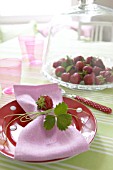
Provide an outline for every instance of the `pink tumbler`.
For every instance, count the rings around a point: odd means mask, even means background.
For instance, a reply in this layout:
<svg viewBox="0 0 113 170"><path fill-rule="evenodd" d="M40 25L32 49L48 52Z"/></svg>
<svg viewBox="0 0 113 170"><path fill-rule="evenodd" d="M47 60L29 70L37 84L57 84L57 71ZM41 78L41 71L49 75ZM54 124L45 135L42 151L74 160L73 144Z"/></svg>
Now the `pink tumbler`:
<svg viewBox="0 0 113 170"><path fill-rule="evenodd" d="M22 61L20 59L16 58L3 58L5 59L0 59L0 84L2 89L2 93L7 94L12 94L13 92L13 85L15 84L19 84L21 80Z"/></svg>

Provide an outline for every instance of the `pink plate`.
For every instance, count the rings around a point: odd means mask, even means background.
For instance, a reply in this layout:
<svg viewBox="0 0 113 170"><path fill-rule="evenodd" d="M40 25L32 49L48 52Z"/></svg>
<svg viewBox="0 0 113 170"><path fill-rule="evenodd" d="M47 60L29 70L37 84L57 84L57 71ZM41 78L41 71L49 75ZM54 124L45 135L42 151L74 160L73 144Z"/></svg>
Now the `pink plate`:
<svg viewBox="0 0 113 170"><path fill-rule="evenodd" d="M15 100L2 107L0 110L0 153L1 153L6 156L11 158L14 159L14 155L16 143L18 139L18 137L21 131L26 125L30 121L21 122L19 118L18 117L20 116L15 116L16 113L16 115L20 114L24 114L25 112L17 102L16 100ZM74 99L63 97L64 102L68 105L69 108L73 108L78 110L76 111L69 109L69 113L71 113L73 118L73 126L77 126L76 127L81 133L85 138L89 144L91 143L95 136L97 129L96 119L95 118L90 110L84 105ZM6 136L5 136L4 132L7 127L7 131ZM7 118L7 115L11 115L9 116ZM53 160L51 161L55 161L57 160ZM25 118L26 120L28 119L26 118ZM43 161L46 162L46 161L47 160ZM7 137L7 141L6 139Z"/></svg>

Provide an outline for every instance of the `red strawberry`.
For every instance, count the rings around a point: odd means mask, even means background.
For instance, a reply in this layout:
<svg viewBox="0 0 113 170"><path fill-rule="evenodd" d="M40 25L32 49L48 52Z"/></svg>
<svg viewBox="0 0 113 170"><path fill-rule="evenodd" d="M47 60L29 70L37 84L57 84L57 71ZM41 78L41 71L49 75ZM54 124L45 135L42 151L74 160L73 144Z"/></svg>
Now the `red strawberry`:
<svg viewBox="0 0 113 170"><path fill-rule="evenodd" d="M107 78L109 78L111 75L111 71L105 71L104 77Z"/></svg>
<svg viewBox="0 0 113 170"><path fill-rule="evenodd" d="M62 73L61 78L61 80L65 82L69 82L71 74L70 76L70 73Z"/></svg>
<svg viewBox="0 0 113 170"><path fill-rule="evenodd" d="M70 82L74 84L79 84L81 81L81 77L79 73L74 73L74 74L70 76Z"/></svg>
<svg viewBox="0 0 113 170"><path fill-rule="evenodd" d="M97 76L95 78L95 84L97 85L101 85L105 83L105 78L101 75Z"/></svg>
<svg viewBox="0 0 113 170"><path fill-rule="evenodd" d="M59 59L61 60L57 60L61 63L60 66L64 67L65 64L66 66L66 59L64 58Z"/></svg>
<svg viewBox="0 0 113 170"><path fill-rule="evenodd" d="M112 75L108 77L106 79L107 82L113 83L113 75Z"/></svg>
<svg viewBox="0 0 113 170"><path fill-rule="evenodd" d="M101 75L106 79L106 83L107 82L111 81L110 78L112 75L112 71L101 71L100 74Z"/></svg>
<svg viewBox="0 0 113 170"><path fill-rule="evenodd" d="M105 69L104 71L100 71L99 75L102 75L104 77L106 72Z"/></svg>
<svg viewBox="0 0 113 170"><path fill-rule="evenodd" d="M83 70L86 74L88 74L92 73L93 69L91 66L85 66L84 65Z"/></svg>
<svg viewBox="0 0 113 170"><path fill-rule="evenodd" d="M83 79L84 80L84 84L87 85L91 85L95 84L95 74L93 73L89 74L86 74Z"/></svg>
<svg viewBox="0 0 113 170"><path fill-rule="evenodd" d="M102 68L98 67L99 66L94 66L93 69L93 71L97 77L99 74L101 70L102 72Z"/></svg>
<svg viewBox="0 0 113 170"><path fill-rule="evenodd" d="M65 68L61 66L60 66L56 68L55 73L57 77L61 77L62 73L66 72L65 71Z"/></svg>
<svg viewBox="0 0 113 170"><path fill-rule="evenodd" d="M102 60L98 58L94 61L94 66L97 66L103 69L105 69L105 65L104 65Z"/></svg>
<svg viewBox="0 0 113 170"><path fill-rule="evenodd" d="M107 67L106 66L105 71L112 71L112 69Z"/></svg>
<svg viewBox="0 0 113 170"><path fill-rule="evenodd" d="M82 56L76 56L78 57L74 57L73 61L74 63L75 65L77 61L84 61L84 57Z"/></svg>
<svg viewBox="0 0 113 170"><path fill-rule="evenodd" d="M89 57L87 57L86 60L86 64L88 64L92 65L92 64L95 59L95 57L91 56Z"/></svg>
<svg viewBox="0 0 113 170"><path fill-rule="evenodd" d="M83 61L77 61L76 65L75 63L75 69L76 67L77 71L82 71L82 70L85 65Z"/></svg>
<svg viewBox="0 0 113 170"><path fill-rule="evenodd" d="M59 61L57 61L53 63L53 67L56 68L59 66L61 66L61 62L62 63L59 59Z"/></svg>
<svg viewBox="0 0 113 170"><path fill-rule="evenodd" d="M58 61L65 62L67 60L64 58L62 58Z"/></svg>
<svg viewBox="0 0 113 170"><path fill-rule="evenodd" d="M38 109L45 110L52 109L53 107L53 102L51 98L52 97L46 96L40 96L36 102L36 103L38 107Z"/></svg>

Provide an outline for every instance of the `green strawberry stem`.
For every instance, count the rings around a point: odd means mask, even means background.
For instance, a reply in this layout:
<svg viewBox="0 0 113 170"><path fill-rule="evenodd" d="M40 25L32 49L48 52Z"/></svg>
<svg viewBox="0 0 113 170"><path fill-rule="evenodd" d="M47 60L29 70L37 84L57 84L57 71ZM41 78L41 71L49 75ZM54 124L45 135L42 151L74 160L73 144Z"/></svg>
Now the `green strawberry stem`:
<svg viewBox="0 0 113 170"><path fill-rule="evenodd" d="M48 110L36 112L26 112L26 114L31 115L35 114L38 115L46 115L52 112L54 109L48 109Z"/></svg>

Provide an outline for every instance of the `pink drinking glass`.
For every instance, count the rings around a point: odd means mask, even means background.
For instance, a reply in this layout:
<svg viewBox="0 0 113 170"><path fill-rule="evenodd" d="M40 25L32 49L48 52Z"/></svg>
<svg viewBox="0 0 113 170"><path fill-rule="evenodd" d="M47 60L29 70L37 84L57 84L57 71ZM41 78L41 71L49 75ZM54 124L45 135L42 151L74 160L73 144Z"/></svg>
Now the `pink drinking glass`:
<svg viewBox="0 0 113 170"><path fill-rule="evenodd" d="M16 84L20 84L21 79L22 63L21 59L15 58L3 58L5 59L0 59L0 84L2 89L2 93L5 94L13 94L13 85Z"/></svg>
<svg viewBox="0 0 113 170"><path fill-rule="evenodd" d="M28 58L30 65L41 65L42 63L43 50L44 46L44 40L41 40L37 38L35 38L35 41L27 41L25 42L26 46L26 50L28 55Z"/></svg>
<svg viewBox="0 0 113 170"><path fill-rule="evenodd" d="M23 60L24 59L28 58L28 55L26 47L26 42L35 42L35 36L27 36L22 35L18 36L18 38L19 42L22 55Z"/></svg>

